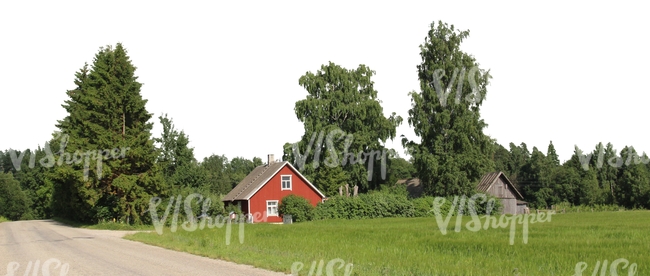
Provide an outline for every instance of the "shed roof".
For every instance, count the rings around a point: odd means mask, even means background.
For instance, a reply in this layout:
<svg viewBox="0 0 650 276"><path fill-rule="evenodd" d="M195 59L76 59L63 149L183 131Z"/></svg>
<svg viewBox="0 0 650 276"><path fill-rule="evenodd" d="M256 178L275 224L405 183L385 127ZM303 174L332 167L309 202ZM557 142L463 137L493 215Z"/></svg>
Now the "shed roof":
<svg viewBox="0 0 650 276"><path fill-rule="evenodd" d="M487 192L490 188L496 181L497 179L502 178L506 184L513 188L514 194L519 197L518 198L519 200L523 200L523 196L521 194L512 183L505 175L503 172L492 172L484 175L480 181L477 187L477 190L483 192Z"/></svg>

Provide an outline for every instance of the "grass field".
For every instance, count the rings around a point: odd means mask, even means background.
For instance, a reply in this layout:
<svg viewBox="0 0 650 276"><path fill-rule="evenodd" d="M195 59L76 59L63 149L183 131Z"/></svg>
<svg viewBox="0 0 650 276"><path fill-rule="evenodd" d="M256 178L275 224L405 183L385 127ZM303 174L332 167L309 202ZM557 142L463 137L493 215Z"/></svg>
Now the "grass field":
<svg viewBox="0 0 650 276"><path fill-rule="evenodd" d="M0 223L3 222L9 221L7 218L0 216Z"/></svg>
<svg viewBox="0 0 650 276"><path fill-rule="evenodd" d="M226 245L227 227L188 231L180 227L173 233L166 227L162 235L155 233L138 233L126 238L180 251L252 265L263 268L290 273L294 261L305 264L299 275L308 275L313 261L324 260L325 266L331 259L340 258L347 263L353 263L352 275L567 275L573 275L577 263L585 261L587 266L582 275L591 275L596 264L623 258L637 264L637 275L650 275L650 211L625 211L614 212L554 214L549 222L540 222L528 225L528 242L524 245L522 225L516 225L514 244L509 244L510 228L489 229L472 232L463 227L459 233L454 231L455 217L450 220L445 236L441 233L434 218L392 218L365 220L335 220L310 222L287 225L264 224L244 225L242 244L239 239L240 227L236 224L231 225L230 244ZM628 275L621 263L618 267L618 275ZM344 275L341 269L335 271L336 275ZM465 218L464 223L470 222L471 218Z"/></svg>

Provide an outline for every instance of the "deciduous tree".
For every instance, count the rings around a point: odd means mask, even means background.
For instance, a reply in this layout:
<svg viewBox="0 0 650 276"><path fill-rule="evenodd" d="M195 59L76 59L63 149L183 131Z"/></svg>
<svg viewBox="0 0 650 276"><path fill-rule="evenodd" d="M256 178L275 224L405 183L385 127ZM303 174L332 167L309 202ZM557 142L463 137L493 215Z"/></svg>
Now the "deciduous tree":
<svg viewBox="0 0 650 276"><path fill-rule="evenodd" d="M482 132L487 125L480 116L480 108L485 98L490 77L489 72L482 69L474 57L460 49L462 42L469 37L469 31L457 30L454 26L439 22L432 24L429 32L420 48L421 64L417 66L420 83L420 92L410 92L412 106L409 112L408 121L421 141L420 143L403 139L404 146L412 150L414 163L426 194L439 196L456 195L471 195L483 174L494 169L492 158L494 150L494 141Z"/></svg>

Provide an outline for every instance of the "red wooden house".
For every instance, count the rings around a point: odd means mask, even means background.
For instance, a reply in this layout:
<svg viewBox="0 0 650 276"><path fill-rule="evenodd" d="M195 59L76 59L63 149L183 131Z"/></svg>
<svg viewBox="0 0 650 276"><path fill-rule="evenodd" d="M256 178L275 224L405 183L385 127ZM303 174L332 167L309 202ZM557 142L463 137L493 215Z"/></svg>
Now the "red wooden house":
<svg viewBox="0 0 650 276"><path fill-rule="evenodd" d="M278 212L278 208L282 198L290 194L298 195L305 198L315 206L326 197L295 168L288 162L284 161L280 162L274 162L273 155L268 155L268 164L257 167L250 173L230 192L222 199L225 205L231 204L236 205L245 214L252 216L254 222L283 222Z"/></svg>

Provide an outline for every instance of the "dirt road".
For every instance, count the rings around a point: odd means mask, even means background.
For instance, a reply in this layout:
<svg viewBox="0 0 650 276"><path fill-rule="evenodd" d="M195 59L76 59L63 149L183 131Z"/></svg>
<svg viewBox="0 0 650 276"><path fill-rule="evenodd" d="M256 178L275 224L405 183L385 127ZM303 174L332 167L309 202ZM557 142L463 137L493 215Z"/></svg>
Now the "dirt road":
<svg viewBox="0 0 650 276"><path fill-rule="evenodd" d="M94 230L68 227L52 220L40 220L36 221L0 222L0 275L49 275L71 275L209 275L287 275L238 264L187 254L122 239L123 236L132 232L124 231Z"/></svg>

